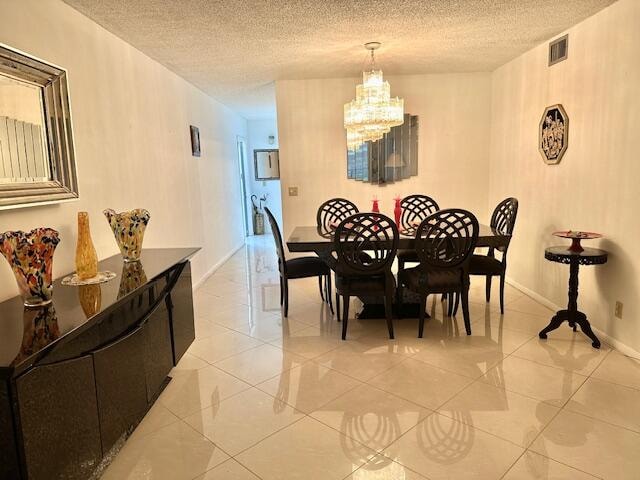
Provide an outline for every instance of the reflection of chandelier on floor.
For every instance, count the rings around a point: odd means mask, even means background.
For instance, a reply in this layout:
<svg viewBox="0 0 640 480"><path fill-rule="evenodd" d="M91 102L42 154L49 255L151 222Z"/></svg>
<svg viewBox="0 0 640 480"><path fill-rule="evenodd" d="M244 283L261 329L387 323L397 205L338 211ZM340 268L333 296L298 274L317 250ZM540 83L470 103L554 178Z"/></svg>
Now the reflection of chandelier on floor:
<svg viewBox="0 0 640 480"><path fill-rule="evenodd" d="M395 126L402 125L404 120L404 100L397 97L390 98L390 86L388 82L383 80L383 74L381 70L376 70L374 51L380 47L380 43L376 42L365 43L365 48L371 52L371 70L363 72L363 83L356 86L356 98L350 102L344 105L344 126L347 132L347 149L356 149L365 142L379 140Z"/></svg>

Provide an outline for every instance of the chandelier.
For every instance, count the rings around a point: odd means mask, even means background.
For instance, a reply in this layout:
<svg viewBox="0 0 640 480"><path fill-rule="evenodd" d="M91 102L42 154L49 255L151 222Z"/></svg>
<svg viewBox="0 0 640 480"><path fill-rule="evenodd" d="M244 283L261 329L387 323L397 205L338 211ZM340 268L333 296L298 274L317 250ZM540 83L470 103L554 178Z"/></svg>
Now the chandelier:
<svg viewBox="0 0 640 480"><path fill-rule="evenodd" d="M356 149L365 142L379 140L395 126L401 125L404 120L404 100L397 97L391 98L390 93L390 86L388 82L383 80L383 74L381 70L376 70L374 51L380 47L380 42L371 42L364 45L370 52L370 70L363 72L363 83L356 86L356 98L350 102L344 105L344 126L347 132L347 147L352 150Z"/></svg>

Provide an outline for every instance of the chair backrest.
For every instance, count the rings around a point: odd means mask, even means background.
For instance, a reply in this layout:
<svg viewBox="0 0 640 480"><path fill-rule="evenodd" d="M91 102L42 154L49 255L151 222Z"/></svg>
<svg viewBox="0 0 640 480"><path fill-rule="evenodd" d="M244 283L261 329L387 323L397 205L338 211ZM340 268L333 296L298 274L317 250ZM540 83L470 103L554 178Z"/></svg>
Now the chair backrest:
<svg viewBox="0 0 640 480"><path fill-rule="evenodd" d="M264 207L271 229L275 244L279 262L279 268L282 273L286 273L286 261L282 238L281 232L278 225L276 220L271 211L266 207Z"/></svg>
<svg viewBox="0 0 640 480"><path fill-rule="evenodd" d="M390 272L397 251L398 241L398 230L393 220L386 216L379 213L357 213L344 219L336 229L334 237L334 244L336 268L341 274L349 276L363 276L384 274Z"/></svg>
<svg viewBox="0 0 640 480"><path fill-rule="evenodd" d="M399 229L400 227L403 232L415 232L419 224L426 218L436 212L440 209L436 201L428 196L420 194L414 194L403 198L400 204L402 212L401 213Z"/></svg>
<svg viewBox="0 0 640 480"><path fill-rule="evenodd" d="M445 209L432 214L423 221L416 231L415 244L415 249L423 269L442 269L465 268L476 245L479 232L479 226L477 218L470 212L462 209Z"/></svg>
<svg viewBox="0 0 640 480"><path fill-rule="evenodd" d="M518 199L511 197L500 202L495 208L491 218L490 225L491 227L496 229L498 232L511 235L513 232L518 210Z"/></svg>
<svg viewBox="0 0 640 480"><path fill-rule="evenodd" d="M341 198L334 198L325 202L318 208L317 215L317 225L321 231L328 232L332 232L340 222L349 216L358 213L359 211L356 205L347 199Z"/></svg>

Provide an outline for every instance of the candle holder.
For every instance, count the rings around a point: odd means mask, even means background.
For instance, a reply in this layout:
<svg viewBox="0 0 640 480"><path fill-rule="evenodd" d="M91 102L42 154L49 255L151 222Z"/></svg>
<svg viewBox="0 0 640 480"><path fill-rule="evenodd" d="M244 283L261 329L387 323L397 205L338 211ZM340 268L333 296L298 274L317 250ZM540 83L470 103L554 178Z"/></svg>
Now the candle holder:
<svg viewBox="0 0 640 480"><path fill-rule="evenodd" d="M394 218L396 225L399 229L400 227L401 216L402 214L401 199L399 196L394 199L395 203L394 214Z"/></svg>

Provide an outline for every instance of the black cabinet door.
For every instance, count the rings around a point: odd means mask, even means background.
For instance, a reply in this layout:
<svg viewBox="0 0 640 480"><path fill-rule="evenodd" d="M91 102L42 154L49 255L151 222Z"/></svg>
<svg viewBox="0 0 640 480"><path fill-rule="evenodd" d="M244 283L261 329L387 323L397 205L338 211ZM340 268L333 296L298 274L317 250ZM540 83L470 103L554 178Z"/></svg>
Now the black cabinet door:
<svg viewBox="0 0 640 480"><path fill-rule="evenodd" d="M169 295L169 299L171 307L172 333L174 356L174 364L177 364L180 359L195 339L194 314L193 305L191 272L190 263L186 262L172 290Z"/></svg>
<svg viewBox="0 0 640 480"><path fill-rule="evenodd" d="M0 479L16 479L20 478L18 463L17 445L13 423L13 409L11 397L9 390L9 380L2 379L0 382Z"/></svg>
<svg viewBox="0 0 640 480"><path fill-rule="evenodd" d="M93 352L99 415L100 421L103 455L106 455L113 446L131 427L139 422L147 411L147 399L146 380L144 362L144 345L145 337L141 328L137 328L125 336L106 346Z"/></svg>
<svg viewBox="0 0 640 480"><path fill-rule="evenodd" d="M16 379L16 386L28 480L84 480L88 478L101 461L102 455L95 382L92 357L88 355L75 359L49 365L36 367Z"/></svg>
<svg viewBox="0 0 640 480"><path fill-rule="evenodd" d="M173 358L170 327L169 322L169 312L163 299L160 303L150 315L142 327L144 334L144 366L146 382L147 398L148 403L152 403L160 392L167 378L169 372L173 366Z"/></svg>

